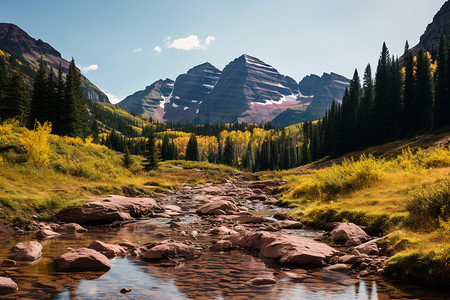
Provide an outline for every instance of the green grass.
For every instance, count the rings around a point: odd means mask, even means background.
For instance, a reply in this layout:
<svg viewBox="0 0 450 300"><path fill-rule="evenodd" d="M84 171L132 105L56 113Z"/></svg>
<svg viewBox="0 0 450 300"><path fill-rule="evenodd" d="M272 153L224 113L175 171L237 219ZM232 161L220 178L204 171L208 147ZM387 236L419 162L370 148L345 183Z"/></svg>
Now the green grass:
<svg viewBox="0 0 450 300"><path fill-rule="evenodd" d="M263 178L274 178L285 179L289 182L280 189L281 194L278 204L295 208L293 214L305 224L317 228L324 228L328 222L338 221L351 222L366 226L369 234L382 236L389 235L382 242L386 252L393 255L386 267L387 275L415 282L423 282L430 285L432 281L425 279L428 275L436 281L432 287L440 286L447 288L443 280L448 280L449 273L450 223L450 184L448 180L450 173L450 149L446 147L413 150L406 148L398 155L387 158L377 158L365 154L356 159L350 158L345 159L339 164L333 165L317 170L307 168L296 170L263 173ZM408 274L402 277L402 268Z"/></svg>
<svg viewBox="0 0 450 300"><path fill-rule="evenodd" d="M78 138L60 137L51 134L49 138L50 149L48 154L50 159L48 164L40 166L33 165L27 162L27 154L16 154L11 151L0 155L0 218L4 218L14 221L17 225L29 224L32 215L37 215L40 220L51 220L54 214L63 207L82 204L88 200L111 194L122 194L122 187L132 186L139 192L139 196L157 196L164 191L177 189L186 184L193 185L222 182L224 178L231 178L238 170L228 166L218 165L202 162L172 161L162 162L157 170L149 172L144 172L141 166L142 157L133 155L133 165L129 168L124 167L122 161L123 154L93 143L85 142ZM15 123L0 124L0 146L20 143L20 138L29 131Z"/></svg>

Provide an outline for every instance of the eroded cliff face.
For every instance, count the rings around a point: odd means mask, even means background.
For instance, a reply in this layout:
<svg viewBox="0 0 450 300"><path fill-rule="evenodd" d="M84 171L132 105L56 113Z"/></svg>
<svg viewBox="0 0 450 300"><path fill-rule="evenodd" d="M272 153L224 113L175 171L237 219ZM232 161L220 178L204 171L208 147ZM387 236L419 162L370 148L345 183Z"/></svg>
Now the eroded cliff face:
<svg viewBox="0 0 450 300"><path fill-rule="evenodd" d="M48 66L52 67L56 71L60 64L64 72L67 72L69 65L68 61L61 57L61 54L49 44L39 39L37 40L31 37L24 31L14 24L6 23L0 23L0 48L8 52L9 53L25 59L31 66L36 68L41 57L43 57ZM82 74L82 80L84 95L89 99L98 102L105 102L109 103L109 99L103 92L84 76Z"/></svg>
<svg viewBox="0 0 450 300"><path fill-rule="evenodd" d="M420 42L413 48L415 54L421 49L431 52L434 46L437 45L442 34L449 36L450 34L450 2L447 0L433 18L432 22L428 25L424 33L420 38Z"/></svg>

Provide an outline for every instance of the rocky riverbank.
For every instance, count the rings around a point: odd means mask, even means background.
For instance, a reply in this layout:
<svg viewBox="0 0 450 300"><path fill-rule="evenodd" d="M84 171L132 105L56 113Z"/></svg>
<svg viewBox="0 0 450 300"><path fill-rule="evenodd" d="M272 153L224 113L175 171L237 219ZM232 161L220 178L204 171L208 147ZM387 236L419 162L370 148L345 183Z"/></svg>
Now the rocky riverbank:
<svg viewBox="0 0 450 300"><path fill-rule="evenodd" d="M235 182L227 181L221 184L210 184L195 187L187 186L177 191L168 193L166 197L159 199L113 196L97 199L80 207L71 207L64 209L57 214L58 223L35 223L29 230L35 231L36 241L21 243L12 248L13 255L12 260L5 258L1 263L0 270L7 274L8 269L22 262L32 263L42 256L40 240L63 238L68 235L81 235L88 230L77 223L87 226L95 224L106 224L105 230L134 222L138 223L151 219L166 220L167 229L155 233L155 239L138 243L125 240L109 241L93 240L87 247L74 249L70 248L54 257L52 263L54 269L59 272L107 271L111 266L109 260L115 257L131 256L147 262L158 261L166 267L174 267L188 260L216 252L232 251L242 249L280 266L285 271L269 276L250 278L248 285L261 285L274 284L283 279L300 281L307 280L312 276L303 273L299 274L288 270L302 268L310 268L351 273L361 277L382 275L386 256L381 256L377 243L381 240L369 236L359 227L350 223L339 223L329 224L330 233L315 239L296 235L297 231L304 227L301 223L290 218L288 212L278 211L271 214L261 214L267 207L266 203L277 201L274 191L282 183L274 181ZM0 282L0 293L15 293L14 278L4 277Z"/></svg>

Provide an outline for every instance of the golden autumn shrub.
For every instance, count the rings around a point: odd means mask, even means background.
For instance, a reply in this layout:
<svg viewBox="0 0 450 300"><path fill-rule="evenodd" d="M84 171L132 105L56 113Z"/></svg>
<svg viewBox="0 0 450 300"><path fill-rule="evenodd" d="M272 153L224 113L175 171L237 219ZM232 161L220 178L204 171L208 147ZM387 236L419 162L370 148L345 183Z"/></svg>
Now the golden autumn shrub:
<svg viewBox="0 0 450 300"><path fill-rule="evenodd" d="M23 146L27 152L27 162L36 166L44 166L49 164L50 158L50 148L49 139L52 128L51 123L45 121L42 125L38 122L36 122L35 129L25 132L20 138L20 142Z"/></svg>

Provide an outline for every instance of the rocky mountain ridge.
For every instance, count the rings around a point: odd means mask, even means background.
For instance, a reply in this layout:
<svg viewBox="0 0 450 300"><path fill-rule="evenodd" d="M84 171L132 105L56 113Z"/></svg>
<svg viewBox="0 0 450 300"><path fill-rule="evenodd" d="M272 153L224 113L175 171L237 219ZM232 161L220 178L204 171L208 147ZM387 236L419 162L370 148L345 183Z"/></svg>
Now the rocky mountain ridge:
<svg viewBox="0 0 450 300"><path fill-rule="evenodd" d="M281 74L273 67L257 58L245 54L231 61L222 72L209 63L205 63L192 68L185 74L179 75L173 84L172 91L161 92L157 81L145 89L127 97L117 105L132 113L148 116L154 120L186 123L209 124L238 122L255 123L263 123L275 121L275 125L282 126L293 124L300 120L313 120L321 118L333 100L340 100L349 81L344 77L334 73L328 74L324 73L322 77L315 75L309 75L298 84L293 78ZM284 111L294 112L295 118L291 118L292 113L283 115Z"/></svg>

